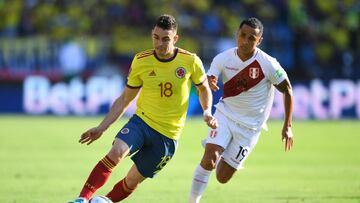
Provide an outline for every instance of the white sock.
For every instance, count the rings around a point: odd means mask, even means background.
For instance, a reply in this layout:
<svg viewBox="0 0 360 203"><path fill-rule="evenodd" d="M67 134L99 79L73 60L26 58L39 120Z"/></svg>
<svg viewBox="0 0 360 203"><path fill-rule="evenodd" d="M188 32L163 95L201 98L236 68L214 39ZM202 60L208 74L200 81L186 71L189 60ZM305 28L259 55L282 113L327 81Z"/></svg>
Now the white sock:
<svg viewBox="0 0 360 203"><path fill-rule="evenodd" d="M199 203L201 198L202 194L206 188L208 183L209 178L211 173L211 170L206 170L200 165L196 168L192 181L192 185L189 198L189 203Z"/></svg>

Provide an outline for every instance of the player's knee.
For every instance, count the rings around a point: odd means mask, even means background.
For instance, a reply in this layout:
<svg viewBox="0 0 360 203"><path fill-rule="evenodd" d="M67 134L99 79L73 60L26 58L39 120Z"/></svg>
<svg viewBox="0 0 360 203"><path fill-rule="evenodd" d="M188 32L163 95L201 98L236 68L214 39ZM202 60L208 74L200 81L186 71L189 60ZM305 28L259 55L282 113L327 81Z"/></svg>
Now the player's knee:
<svg viewBox="0 0 360 203"><path fill-rule="evenodd" d="M107 155L111 160L115 162L115 164L119 163L121 159L121 156L118 150L111 149Z"/></svg>
<svg viewBox="0 0 360 203"><path fill-rule="evenodd" d="M129 176L127 176L126 179L126 184L129 189L134 190L135 190L140 183L140 182L142 182L137 179L133 177Z"/></svg>
<svg viewBox="0 0 360 203"><path fill-rule="evenodd" d="M215 169L216 165L216 163L217 157L215 156L204 156L201 162L201 166L205 169L207 170L211 170Z"/></svg>
<svg viewBox="0 0 360 203"><path fill-rule="evenodd" d="M120 162L129 152L129 148L128 147L121 144L115 143L114 144L108 154L109 158L113 160L116 164Z"/></svg>
<svg viewBox="0 0 360 203"><path fill-rule="evenodd" d="M225 184L226 183L231 179L231 176L229 176L219 173L218 174L217 172L216 177L219 183Z"/></svg>
<svg viewBox="0 0 360 203"><path fill-rule="evenodd" d="M211 170L215 169L217 162L218 158L219 160L220 155L223 151L223 150L220 146L212 144L207 144L205 148L205 152L201 162L201 166L205 169L207 170Z"/></svg>
<svg viewBox="0 0 360 203"><path fill-rule="evenodd" d="M146 177L142 176L137 168L138 167L134 164L130 170L129 171L125 179L127 187L131 190L134 190L140 183L146 179Z"/></svg>

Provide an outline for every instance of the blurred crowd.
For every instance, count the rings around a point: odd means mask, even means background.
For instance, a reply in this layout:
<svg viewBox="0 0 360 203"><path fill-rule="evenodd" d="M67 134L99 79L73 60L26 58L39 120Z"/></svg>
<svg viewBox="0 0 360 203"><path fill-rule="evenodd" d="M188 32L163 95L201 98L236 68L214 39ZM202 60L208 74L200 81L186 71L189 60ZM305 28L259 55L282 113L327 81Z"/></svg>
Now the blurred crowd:
<svg viewBox="0 0 360 203"><path fill-rule="evenodd" d="M260 47L278 59L288 72L291 78L298 80L345 78L359 79L360 73L360 1L356 0L229 0L218 1L214 0L155 0L151 1L139 0L0 0L0 78L21 78L30 72L41 73L47 73L55 78L75 74L112 74L116 72L126 75L133 54L137 52L151 47L150 31L156 18L161 14L166 13L174 15L178 19L180 39L178 46L197 53L203 59L206 69L217 53L227 48L235 46L235 33L242 19L253 16L258 17L264 24L264 40Z"/></svg>

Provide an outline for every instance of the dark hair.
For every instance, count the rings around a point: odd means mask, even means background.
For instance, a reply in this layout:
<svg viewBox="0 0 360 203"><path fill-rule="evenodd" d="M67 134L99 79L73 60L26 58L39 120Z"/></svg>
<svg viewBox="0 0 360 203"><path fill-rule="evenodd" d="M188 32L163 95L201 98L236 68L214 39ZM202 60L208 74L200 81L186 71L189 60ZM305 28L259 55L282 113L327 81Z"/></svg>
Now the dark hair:
<svg viewBox="0 0 360 203"><path fill-rule="evenodd" d="M244 24L245 24L255 29L259 29L260 31L260 37L263 33L263 26L262 22L258 19L254 17L253 17L246 19L242 21L239 27L240 30Z"/></svg>
<svg viewBox="0 0 360 203"><path fill-rule="evenodd" d="M165 30L177 30L177 23L174 17L170 15L166 14L164 14L157 18L155 25L153 26L155 27L157 26Z"/></svg>

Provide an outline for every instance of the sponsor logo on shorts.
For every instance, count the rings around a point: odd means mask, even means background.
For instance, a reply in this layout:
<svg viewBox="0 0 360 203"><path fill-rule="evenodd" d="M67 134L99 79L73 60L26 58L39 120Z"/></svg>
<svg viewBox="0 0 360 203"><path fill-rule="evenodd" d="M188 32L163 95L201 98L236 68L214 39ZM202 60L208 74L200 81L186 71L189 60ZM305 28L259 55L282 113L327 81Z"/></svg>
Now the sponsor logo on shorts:
<svg viewBox="0 0 360 203"><path fill-rule="evenodd" d="M217 131L215 130L211 130L210 132L210 136L211 138L215 138L217 135Z"/></svg>
<svg viewBox="0 0 360 203"><path fill-rule="evenodd" d="M130 128L123 128L120 132L123 134L128 134L130 130L128 129Z"/></svg>

